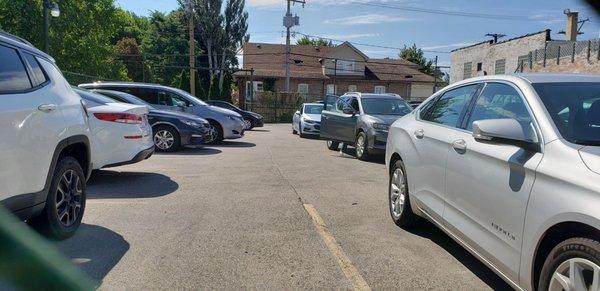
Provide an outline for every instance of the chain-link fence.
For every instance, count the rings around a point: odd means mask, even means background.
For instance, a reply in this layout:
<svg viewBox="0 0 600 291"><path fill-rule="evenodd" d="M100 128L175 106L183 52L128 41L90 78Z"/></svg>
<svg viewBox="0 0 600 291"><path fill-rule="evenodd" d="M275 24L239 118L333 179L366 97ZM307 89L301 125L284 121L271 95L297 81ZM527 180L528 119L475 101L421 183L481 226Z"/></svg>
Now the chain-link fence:
<svg viewBox="0 0 600 291"><path fill-rule="evenodd" d="M261 114L264 118L265 122L272 123L287 123L292 121L293 115L300 107L302 103L322 101L325 98L321 95L312 95L297 93L287 93L265 92L256 92L251 101L247 99L245 106L247 110Z"/></svg>
<svg viewBox="0 0 600 291"><path fill-rule="evenodd" d="M570 41L548 41L543 49L538 49L531 51L526 55L519 56L518 61L518 67L516 72L522 72L526 69L532 69L534 65L540 65L545 68L550 63L558 65L565 62L575 62L576 59L585 59L588 61L600 61L600 39L591 39L593 40L579 41L572 42Z"/></svg>

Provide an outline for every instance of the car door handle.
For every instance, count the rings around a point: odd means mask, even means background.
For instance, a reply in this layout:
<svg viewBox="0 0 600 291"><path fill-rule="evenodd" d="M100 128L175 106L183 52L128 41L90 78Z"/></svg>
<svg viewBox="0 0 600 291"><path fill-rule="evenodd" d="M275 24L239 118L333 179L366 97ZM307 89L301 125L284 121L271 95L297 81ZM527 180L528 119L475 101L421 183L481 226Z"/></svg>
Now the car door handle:
<svg viewBox="0 0 600 291"><path fill-rule="evenodd" d="M38 106L38 110L41 111L46 112L50 112L55 110L57 106L56 104L42 104Z"/></svg>
<svg viewBox="0 0 600 291"><path fill-rule="evenodd" d="M457 140L453 142L452 146L454 150L458 153L462 154L466 151L467 147L467 145L465 141L461 139L462 140Z"/></svg>
<svg viewBox="0 0 600 291"><path fill-rule="evenodd" d="M422 129L420 129L414 132L414 136L418 139L422 139L424 136L424 130Z"/></svg>

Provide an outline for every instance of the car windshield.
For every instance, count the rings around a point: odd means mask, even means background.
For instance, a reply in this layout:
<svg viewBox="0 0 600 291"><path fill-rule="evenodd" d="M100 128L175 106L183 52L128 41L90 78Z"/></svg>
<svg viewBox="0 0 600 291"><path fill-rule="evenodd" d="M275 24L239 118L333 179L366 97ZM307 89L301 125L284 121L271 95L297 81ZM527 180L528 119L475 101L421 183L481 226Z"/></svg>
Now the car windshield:
<svg viewBox="0 0 600 291"><path fill-rule="evenodd" d="M407 114L411 112L412 108L407 102L402 99L396 98L362 98L361 101L362 107L365 114L378 115L395 115L402 116Z"/></svg>
<svg viewBox="0 0 600 291"><path fill-rule="evenodd" d="M600 146L600 83L577 83L544 83L532 84L545 106L563 138L575 144Z"/></svg>
<svg viewBox="0 0 600 291"><path fill-rule="evenodd" d="M312 104L310 105L305 105L304 109L304 113L307 114L315 114L320 115L322 110L323 110L323 105L320 105Z"/></svg>
<svg viewBox="0 0 600 291"><path fill-rule="evenodd" d="M198 103L200 104L198 105L208 105L207 103L198 98L183 90L176 88L172 88L170 89L176 92L181 95L183 95L189 98Z"/></svg>

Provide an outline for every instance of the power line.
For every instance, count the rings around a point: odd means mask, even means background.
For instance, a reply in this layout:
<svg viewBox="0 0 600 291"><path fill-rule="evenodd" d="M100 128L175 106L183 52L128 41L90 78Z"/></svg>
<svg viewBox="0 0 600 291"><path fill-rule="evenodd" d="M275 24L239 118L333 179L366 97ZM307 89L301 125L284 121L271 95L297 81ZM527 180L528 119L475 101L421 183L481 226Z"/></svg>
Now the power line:
<svg viewBox="0 0 600 291"><path fill-rule="evenodd" d="M371 44L361 43L336 39L325 37L324 36L312 35L299 32L295 32L293 33L301 35L303 36L322 39L340 43L347 42L354 45L371 47L387 49L401 50L405 48L386 46ZM422 50L423 52L434 53L451 53L448 51L425 50Z"/></svg>
<svg viewBox="0 0 600 291"><path fill-rule="evenodd" d="M376 7L383 8L415 12L434 14L443 15L456 16L476 18L480 18L498 20L525 21L540 21L537 19L533 19L529 17L525 16L502 15L498 14L479 13L456 11L436 9L420 8L401 5L397 5L382 3L377 3L357 1L349 1L349 3L366 6Z"/></svg>

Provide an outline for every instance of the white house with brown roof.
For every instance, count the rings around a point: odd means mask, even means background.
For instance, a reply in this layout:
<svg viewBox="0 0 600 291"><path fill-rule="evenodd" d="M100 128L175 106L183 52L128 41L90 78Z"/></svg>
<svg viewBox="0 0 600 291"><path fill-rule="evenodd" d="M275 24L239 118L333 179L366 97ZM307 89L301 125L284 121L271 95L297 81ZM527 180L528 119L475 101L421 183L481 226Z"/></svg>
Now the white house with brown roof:
<svg viewBox="0 0 600 291"><path fill-rule="evenodd" d="M376 59L370 58L351 44L346 42L334 47L318 47L306 45L291 45L290 62L290 91L304 94L309 101L322 100L325 94L336 94L340 95L346 92L396 93L408 100L422 100L433 94L434 78L418 70L418 65L402 59ZM285 76L285 45L257 43L246 43L243 48L243 71L234 73L240 92L240 104L249 99L250 91L259 92L265 90L265 84L273 85L274 92L284 92ZM251 80L255 83L252 89ZM252 77L249 70L253 70Z"/></svg>

